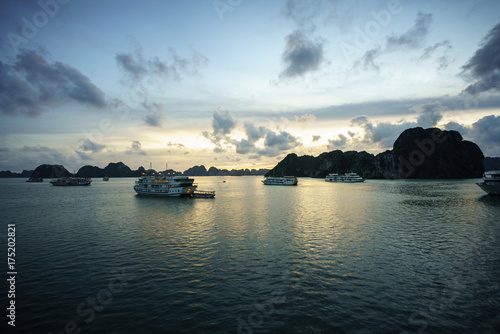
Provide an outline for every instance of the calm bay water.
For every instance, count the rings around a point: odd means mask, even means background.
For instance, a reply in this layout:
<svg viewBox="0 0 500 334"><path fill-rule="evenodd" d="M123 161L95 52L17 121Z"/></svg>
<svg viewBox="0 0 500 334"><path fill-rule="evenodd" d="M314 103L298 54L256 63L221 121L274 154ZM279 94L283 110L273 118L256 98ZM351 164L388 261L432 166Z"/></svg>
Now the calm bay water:
<svg viewBox="0 0 500 334"><path fill-rule="evenodd" d="M7 253L7 224L16 223L16 326L15 333L140 333L499 333L500 326L500 198L487 196L473 183L477 180L409 181L368 180L361 184L333 184L320 179L300 178L298 187L263 186L260 177L196 177L199 188L216 190L216 199L138 197L133 190L134 178L111 179L108 183L96 178L90 187L53 187L47 181L37 184L18 179L0 179L1 252ZM2 296L9 289L2 278ZM4 302L3 323L7 322ZM9 271L4 265L2 277Z"/></svg>

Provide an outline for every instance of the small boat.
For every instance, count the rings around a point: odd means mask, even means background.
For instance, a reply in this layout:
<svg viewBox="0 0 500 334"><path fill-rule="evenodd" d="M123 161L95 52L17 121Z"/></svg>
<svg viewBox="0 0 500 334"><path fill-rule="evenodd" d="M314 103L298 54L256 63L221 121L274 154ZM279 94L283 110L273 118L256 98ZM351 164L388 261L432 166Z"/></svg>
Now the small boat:
<svg viewBox="0 0 500 334"><path fill-rule="evenodd" d="M104 176L103 179L103 181L109 181L109 177L108 176Z"/></svg>
<svg viewBox="0 0 500 334"><path fill-rule="evenodd" d="M31 177L27 180L25 181L27 182L43 182L43 178L39 177Z"/></svg>
<svg viewBox="0 0 500 334"><path fill-rule="evenodd" d="M293 176L289 176L279 177L270 176L261 181L266 185L297 185L298 181L297 177Z"/></svg>
<svg viewBox="0 0 500 334"><path fill-rule="evenodd" d="M362 178L356 173L350 172L352 173L345 173L344 175L340 175L336 173L331 173L326 176L325 181L328 182L336 182L355 183L362 182L366 181Z"/></svg>
<svg viewBox="0 0 500 334"><path fill-rule="evenodd" d="M483 178L483 182L477 183L476 184L484 191L489 195L500 195L500 170L494 170L492 171L488 171L484 173Z"/></svg>
<svg viewBox="0 0 500 334"><path fill-rule="evenodd" d="M215 191L209 191L195 190L192 195L193 197L202 198L214 198L215 196Z"/></svg>
<svg viewBox="0 0 500 334"><path fill-rule="evenodd" d="M91 178L73 177L72 177L60 177L60 178L50 181L51 184L55 186L90 186L92 181Z"/></svg>

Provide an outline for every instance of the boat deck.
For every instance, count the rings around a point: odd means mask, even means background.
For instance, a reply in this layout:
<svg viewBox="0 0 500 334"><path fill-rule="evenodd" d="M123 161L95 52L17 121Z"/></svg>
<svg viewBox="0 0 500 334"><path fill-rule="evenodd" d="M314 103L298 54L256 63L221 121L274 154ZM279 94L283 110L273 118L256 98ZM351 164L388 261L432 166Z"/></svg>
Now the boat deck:
<svg viewBox="0 0 500 334"><path fill-rule="evenodd" d="M215 196L215 191L211 191L195 190L192 195L193 197L204 198L214 198Z"/></svg>

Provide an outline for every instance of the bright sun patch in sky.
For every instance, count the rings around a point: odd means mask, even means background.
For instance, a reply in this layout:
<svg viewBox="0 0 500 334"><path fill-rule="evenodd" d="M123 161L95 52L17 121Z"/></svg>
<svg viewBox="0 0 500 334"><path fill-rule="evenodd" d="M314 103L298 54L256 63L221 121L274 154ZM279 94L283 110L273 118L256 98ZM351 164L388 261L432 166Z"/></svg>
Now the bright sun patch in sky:
<svg viewBox="0 0 500 334"><path fill-rule="evenodd" d="M22 171L43 163L61 164L72 170L85 165L105 166L110 162L122 161L132 168L169 165L180 172L196 164L224 168L270 168L290 153L317 155L330 150L364 150L375 154L390 148L401 132L410 127L436 127L459 131L464 138L478 144L486 156L500 156L500 19L500 3L496 1L475 2L443 0L428 2L403 0L377 1L280 0L276 1L203 1L199 2L110 0L97 3L80 1L44 0L31 2L8 0L0 2L0 170Z"/></svg>

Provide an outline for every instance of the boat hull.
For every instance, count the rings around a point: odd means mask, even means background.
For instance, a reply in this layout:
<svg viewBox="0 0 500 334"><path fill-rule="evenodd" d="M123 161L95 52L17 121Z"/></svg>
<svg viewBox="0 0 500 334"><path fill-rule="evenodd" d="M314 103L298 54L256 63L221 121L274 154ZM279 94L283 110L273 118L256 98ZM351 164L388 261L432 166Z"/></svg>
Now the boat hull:
<svg viewBox="0 0 500 334"><path fill-rule="evenodd" d="M365 181L364 179L356 180L331 180L325 179L326 182L330 182L343 183L360 183Z"/></svg>
<svg viewBox="0 0 500 334"><path fill-rule="evenodd" d="M480 183L476 183L479 187L489 195L500 196L500 184L494 184L492 185L482 182Z"/></svg>
<svg viewBox="0 0 500 334"><path fill-rule="evenodd" d="M215 191L205 191L197 190L192 193L193 198L194 197L201 198L214 198L215 196Z"/></svg>
<svg viewBox="0 0 500 334"><path fill-rule="evenodd" d="M33 183L43 182L43 179L39 178L31 178L27 180L26 181L26 182Z"/></svg>
<svg viewBox="0 0 500 334"><path fill-rule="evenodd" d="M277 185L294 186L298 184L298 179L294 176L286 176L282 177L268 177L263 180L262 181L264 185Z"/></svg>
<svg viewBox="0 0 500 334"><path fill-rule="evenodd" d="M53 182L49 182L54 186L90 186L91 184L91 182L65 182L51 181Z"/></svg>
<svg viewBox="0 0 500 334"><path fill-rule="evenodd" d="M156 191L153 189L142 189L138 186L134 186L134 189L138 195L152 196L165 197L187 197L192 196L197 186L187 187L180 187L168 188L167 190L161 189Z"/></svg>

